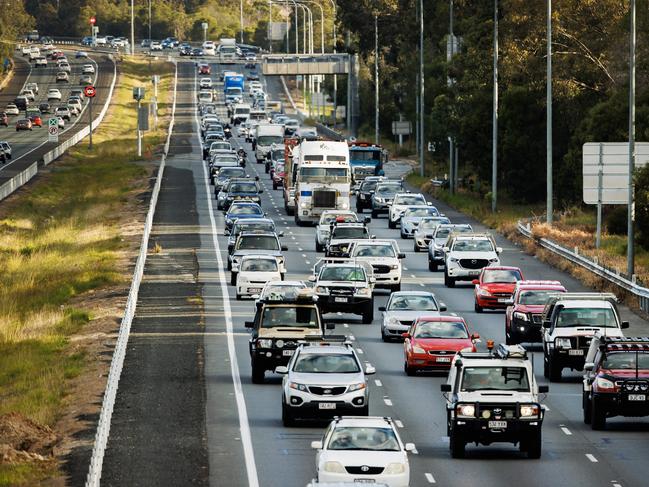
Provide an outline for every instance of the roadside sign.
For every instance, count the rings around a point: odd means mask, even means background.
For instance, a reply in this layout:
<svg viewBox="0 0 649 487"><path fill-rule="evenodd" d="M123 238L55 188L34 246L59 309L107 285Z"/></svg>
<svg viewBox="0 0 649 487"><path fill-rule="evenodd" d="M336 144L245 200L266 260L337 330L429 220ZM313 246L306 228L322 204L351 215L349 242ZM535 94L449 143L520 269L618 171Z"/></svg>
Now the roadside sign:
<svg viewBox="0 0 649 487"><path fill-rule="evenodd" d="M86 97L91 98L95 96L96 94L96 90L94 86L90 86L90 85L84 87L84 94Z"/></svg>
<svg viewBox="0 0 649 487"><path fill-rule="evenodd" d="M392 121L392 135L410 135L412 132L412 127L411 122L407 121Z"/></svg>
<svg viewBox="0 0 649 487"><path fill-rule="evenodd" d="M96 18L95 16L91 16L89 20L90 24L94 25L96 22Z"/></svg>
<svg viewBox="0 0 649 487"><path fill-rule="evenodd" d="M138 109L138 130L143 131L149 131L149 113L150 109L148 104L143 104Z"/></svg>
<svg viewBox="0 0 649 487"><path fill-rule="evenodd" d="M601 203L626 205L628 201L628 170L629 148L627 142L601 143L594 142L584 144L582 153L583 171L583 201L587 204L598 204L601 184ZM649 164L649 142L635 142L635 167L640 168ZM601 158L600 155L600 144L601 146Z"/></svg>
<svg viewBox="0 0 649 487"><path fill-rule="evenodd" d="M56 118L49 118L48 121L48 141L58 143L58 136L59 132L58 119Z"/></svg>
<svg viewBox="0 0 649 487"><path fill-rule="evenodd" d="M133 90L133 98L138 101L143 99L145 95L145 89L142 87L134 87Z"/></svg>

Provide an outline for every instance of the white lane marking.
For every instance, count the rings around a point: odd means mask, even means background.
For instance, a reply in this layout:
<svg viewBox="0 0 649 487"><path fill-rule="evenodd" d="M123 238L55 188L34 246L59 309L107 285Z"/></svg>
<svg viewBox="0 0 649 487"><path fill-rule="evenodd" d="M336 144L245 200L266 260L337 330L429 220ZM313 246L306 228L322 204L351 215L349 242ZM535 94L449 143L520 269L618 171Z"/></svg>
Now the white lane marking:
<svg viewBox="0 0 649 487"><path fill-rule="evenodd" d="M589 453L585 454L585 455L590 462L594 463L598 463L598 461L595 456Z"/></svg>
<svg viewBox="0 0 649 487"><path fill-rule="evenodd" d="M567 427L561 426L561 429L565 435L570 436L572 435L572 433Z"/></svg>
<svg viewBox="0 0 649 487"><path fill-rule="evenodd" d="M311 264L310 261L306 260L305 263L305 264L310 265Z"/></svg>
<svg viewBox="0 0 649 487"><path fill-rule="evenodd" d="M416 279L416 275L415 274L411 274L411 277L414 279Z"/></svg>
<svg viewBox="0 0 649 487"><path fill-rule="evenodd" d="M403 269L404 271L408 271L408 268L404 266Z"/></svg>
<svg viewBox="0 0 649 487"><path fill-rule="evenodd" d="M622 487L622 485L616 481L612 481L612 487Z"/></svg>
<svg viewBox="0 0 649 487"><path fill-rule="evenodd" d="M302 256L302 257L306 258L307 256L307 255L303 253ZM299 252L300 251L304 250L302 248L298 248Z"/></svg>
<svg viewBox="0 0 649 487"><path fill-rule="evenodd" d="M430 473L425 473L426 480L431 484L437 483L436 482L432 474Z"/></svg>
<svg viewBox="0 0 649 487"><path fill-rule="evenodd" d="M378 387L382 387L382 382L380 380L376 379L375 378L375 382L374 380L376 386Z"/></svg>
<svg viewBox="0 0 649 487"><path fill-rule="evenodd" d="M384 398L383 400L386 405L389 406L393 406L393 404L391 400L387 398Z"/></svg>
<svg viewBox="0 0 649 487"><path fill-rule="evenodd" d="M404 426L401 420L395 420L395 424L396 424L398 428L403 428Z"/></svg>
<svg viewBox="0 0 649 487"><path fill-rule="evenodd" d="M349 335L349 340L351 341L355 341L356 339L354 335ZM346 327L349 325L345 324Z"/></svg>
<svg viewBox="0 0 649 487"><path fill-rule="evenodd" d="M361 348L357 348L356 350L358 354L364 354L364 352Z"/></svg>
<svg viewBox="0 0 649 487"><path fill-rule="evenodd" d="M425 287L425 284L424 283L420 283L418 284L422 287Z"/></svg>
<svg viewBox="0 0 649 487"><path fill-rule="evenodd" d="M250 428L245 400L243 392L234 339L230 305L230 297L221 254L217 236L217 231L212 200L208 184L208 176L205 164L201 164L204 174L203 178L206 198L208 205L214 247L217 260L220 285L223 298L223 309L225 317L227 336L228 353L230 358L231 371L238 413L241 436L249 487L259 487L258 475L255 460ZM196 81L197 75L195 71L195 79L192 97L196 100ZM195 129L199 129L199 121L196 111L194 119ZM200 142L199 130L196 131Z"/></svg>

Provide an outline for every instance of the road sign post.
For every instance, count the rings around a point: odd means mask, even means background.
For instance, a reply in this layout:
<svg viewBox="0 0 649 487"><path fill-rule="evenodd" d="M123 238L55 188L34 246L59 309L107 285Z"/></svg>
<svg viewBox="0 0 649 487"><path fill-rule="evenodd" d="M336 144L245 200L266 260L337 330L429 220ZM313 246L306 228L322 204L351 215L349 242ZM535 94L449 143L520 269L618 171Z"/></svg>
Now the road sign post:
<svg viewBox="0 0 649 487"><path fill-rule="evenodd" d="M92 150L93 145L92 140L93 131L92 122L92 103L93 99L96 95L96 90L94 86L86 86L84 89L84 95L88 98L89 102L88 110L89 114L88 120L89 132L89 150Z"/></svg>
<svg viewBox="0 0 649 487"><path fill-rule="evenodd" d="M145 95L145 87L133 87L133 97L137 102L138 125L137 130L137 156L141 158L142 152L142 134L139 121L140 117L141 101Z"/></svg>
<svg viewBox="0 0 649 487"><path fill-rule="evenodd" d="M48 119L48 141L58 143L58 132L59 134L58 118L54 117Z"/></svg>

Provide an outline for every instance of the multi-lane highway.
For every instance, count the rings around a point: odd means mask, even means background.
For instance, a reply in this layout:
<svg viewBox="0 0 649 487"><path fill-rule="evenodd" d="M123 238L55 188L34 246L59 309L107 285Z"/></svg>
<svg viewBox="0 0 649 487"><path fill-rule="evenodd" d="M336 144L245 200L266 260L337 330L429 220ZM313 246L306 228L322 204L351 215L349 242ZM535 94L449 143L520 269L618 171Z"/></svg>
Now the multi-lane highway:
<svg viewBox="0 0 649 487"><path fill-rule="evenodd" d="M282 426L280 376L269 374L266 384L252 384L247 333L243 323L254 315L253 301L237 301L224 264L228 254L222 213L215 208L214 197L203 162L196 117L195 66L183 61L179 66L179 101L174 132L152 237L162 250L149 256L117 399L102 477L104 485L188 485L288 487L304 487L315 474L315 452L309 448L312 440L320 439L325 424L318 423L289 428ZM639 486L647 484L644 469L649 443L649 422L645 419L610 419L604 431L593 431L582 422L580 374L564 371L564 381L550 386L543 432L543 454L540 460L529 460L513 446L496 444L489 447L468 447L466 460L451 460L446 433L446 415L440 390L445 374L405 376L402 344L381 342L378 307L386 304L388 292L378 291L374 300L376 320L368 326L352 315L328 315L336 324L336 333L348 334L361 358L377 367L377 374L370 379L370 414L395 418L404 441L415 442L416 452L411 455L411 486L442 485L504 485ZM428 272L426 253L413 253L411 241L399 240L405 254L403 290L432 290L451 312L460 314L481 337L504 342L504 316L502 312L474 313L472 288L469 284L450 289L443 285L442 272ZM263 185L262 205L284 234L288 279L306 279L321 255L315 252L313 227L297 227L285 213L280 189L274 191L265 171L249 157L248 174L259 177ZM578 281L530 256L509 241L497 236L504 264L520 266L527 279L559 279L570 291L586 291ZM369 232L379 237L399 239L398 230L390 230L384 217L372 220ZM647 335L647 323L622 307L623 318L632 322L628 335ZM481 231L484 227L436 201L432 202L455 223L469 222ZM533 354L538 382L544 383L541 354L537 346ZM387 175L400 176L407 166L390 162ZM251 146L236 138L233 143L252 153ZM212 65L212 78L216 81L220 67Z"/></svg>

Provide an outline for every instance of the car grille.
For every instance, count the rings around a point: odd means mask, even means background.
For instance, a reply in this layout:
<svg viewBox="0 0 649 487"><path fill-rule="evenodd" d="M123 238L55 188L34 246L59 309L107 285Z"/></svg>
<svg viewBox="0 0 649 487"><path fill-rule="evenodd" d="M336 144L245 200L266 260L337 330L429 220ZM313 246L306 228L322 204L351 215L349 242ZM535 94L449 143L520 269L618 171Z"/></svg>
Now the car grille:
<svg viewBox="0 0 649 487"><path fill-rule="evenodd" d="M386 274L390 272L390 266L386 265L372 265L375 274Z"/></svg>
<svg viewBox="0 0 649 487"><path fill-rule="evenodd" d="M515 404L484 404L478 403L476 413L477 417L488 419L512 419L517 417L517 409ZM488 411L488 417L486 417Z"/></svg>
<svg viewBox="0 0 649 487"><path fill-rule="evenodd" d="M313 206L319 208L335 208L336 204L336 191L313 191Z"/></svg>
<svg viewBox="0 0 649 487"><path fill-rule="evenodd" d="M312 394L319 395L339 395L344 394L347 388L345 386L329 387L313 386L309 386L309 390Z"/></svg>
<svg viewBox="0 0 649 487"><path fill-rule="evenodd" d="M452 355L456 354L456 351L450 350L451 351L441 350L430 350L428 353L431 355Z"/></svg>
<svg viewBox="0 0 649 487"><path fill-rule="evenodd" d="M466 269L480 269L488 265L488 259L460 259L459 262L462 267Z"/></svg>
<svg viewBox="0 0 649 487"><path fill-rule="evenodd" d="M274 342L274 346L278 348L287 349L293 349L297 348L297 341L291 340L287 341L283 340L281 340L283 343L282 347L278 347L277 344L277 340Z"/></svg>
<svg viewBox="0 0 649 487"><path fill-rule="evenodd" d="M414 320L410 319L412 320L401 320L398 322L402 325L407 326L411 326Z"/></svg>
<svg viewBox="0 0 649 487"><path fill-rule="evenodd" d="M542 324L542 315L540 314L532 314L531 316L533 324Z"/></svg>
<svg viewBox="0 0 649 487"><path fill-rule="evenodd" d="M592 340L592 337L583 336L578 336L580 337L576 337L576 340L577 348L584 349L588 349ZM573 346L574 342L571 338L571 346L572 344Z"/></svg>
<svg viewBox="0 0 649 487"><path fill-rule="evenodd" d="M347 466L345 468L347 472L351 474L364 475L378 475L382 473L385 467L356 466Z"/></svg>
<svg viewBox="0 0 649 487"><path fill-rule="evenodd" d="M353 289L351 288L330 288L330 294L333 296L353 296Z"/></svg>
<svg viewBox="0 0 649 487"><path fill-rule="evenodd" d="M649 381L637 380L628 380L626 381L616 381L616 385L620 387L623 392L632 393L637 393L639 392L646 393L648 389L649 385Z"/></svg>
<svg viewBox="0 0 649 487"><path fill-rule="evenodd" d="M492 293L492 295L498 298L509 298L513 295L510 293L506 293L507 292L503 293Z"/></svg>

